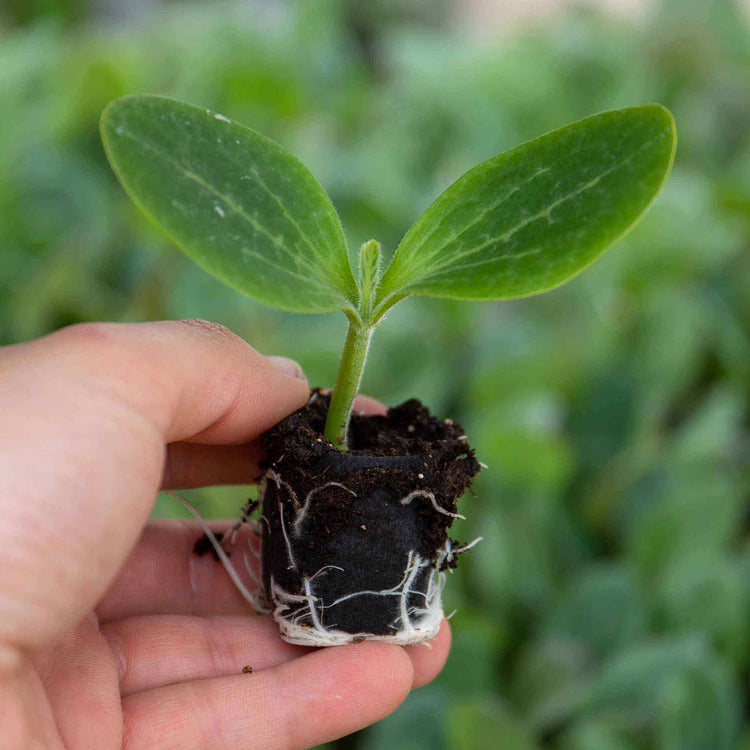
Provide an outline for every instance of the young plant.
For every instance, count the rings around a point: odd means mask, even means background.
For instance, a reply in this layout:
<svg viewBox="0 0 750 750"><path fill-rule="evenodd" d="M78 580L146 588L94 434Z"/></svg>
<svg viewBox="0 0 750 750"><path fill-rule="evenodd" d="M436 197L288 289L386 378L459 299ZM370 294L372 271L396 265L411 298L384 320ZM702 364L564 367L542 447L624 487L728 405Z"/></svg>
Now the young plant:
<svg viewBox="0 0 750 750"><path fill-rule="evenodd" d="M412 294L468 300L499 300L534 295L557 287L587 267L636 223L659 192L671 168L676 143L673 117L663 106L652 104L605 112L556 130L494 157L468 171L439 196L407 232L383 274L380 245L372 239L360 247L357 279L353 274L343 230L329 197L305 166L275 142L217 113L163 97L143 95L116 99L102 113L101 132L107 155L122 185L142 211L193 260L228 285L261 302L288 311L314 313L342 310L349 320L349 327L326 421L325 436L337 449L346 450L351 407L358 390L374 329L393 305Z"/></svg>
<svg viewBox="0 0 750 750"><path fill-rule="evenodd" d="M350 324L331 400L315 392L307 406L261 436L269 464L261 487L263 594L286 640L304 645L336 645L368 638L409 645L435 636L442 620L441 593L446 571L476 542L462 546L446 534L457 514L456 503L480 468L461 428L450 420L437 420L414 399L389 411L388 418L351 415L373 333L392 305L411 294L469 300L505 299L536 294L560 285L593 262L641 217L662 187L673 161L676 134L670 112L658 105L645 105L594 115L500 154L470 170L440 195L408 231L383 272L380 245L373 239L361 245L355 279L341 224L327 195L307 169L278 144L222 115L161 97L134 95L111 103L102 115L101 130L108 157L123 186L143 212L197 263L232 287L266 304L296 312L344 311ZM261 603L234 576L251 603ZM224 564L231 567L214 539Z"/></svg>

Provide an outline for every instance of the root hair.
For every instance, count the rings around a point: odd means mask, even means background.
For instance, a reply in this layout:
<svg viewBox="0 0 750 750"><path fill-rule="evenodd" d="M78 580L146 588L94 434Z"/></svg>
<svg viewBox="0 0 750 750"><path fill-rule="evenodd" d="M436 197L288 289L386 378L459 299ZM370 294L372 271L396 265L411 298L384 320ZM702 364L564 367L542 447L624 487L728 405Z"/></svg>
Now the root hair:
<svg viewBox="0 0 750 750"><path fill-rule="evenodd" d="M243 583L222 546L206 522L195 507L186 499L171 491L165 491L166 494L179 501L191 514L197 520L206 536L209 540L232 581L243 597L257 613L269 613L268 609L264 607L259 596L250 592Z"/></svg>

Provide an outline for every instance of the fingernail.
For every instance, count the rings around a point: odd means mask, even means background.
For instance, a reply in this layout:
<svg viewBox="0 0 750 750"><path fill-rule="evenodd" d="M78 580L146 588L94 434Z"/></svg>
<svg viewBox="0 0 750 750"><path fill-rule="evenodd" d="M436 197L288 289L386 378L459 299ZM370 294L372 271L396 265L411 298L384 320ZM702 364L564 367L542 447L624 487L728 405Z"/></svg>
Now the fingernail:
<svg viewBox="0 0 750 750"><path fill-rule="evenodd" d="M273 363L284 375L304 380L306 379L304 372L297 362L289 358L282 356L268 356L267 359Z"/></svg>

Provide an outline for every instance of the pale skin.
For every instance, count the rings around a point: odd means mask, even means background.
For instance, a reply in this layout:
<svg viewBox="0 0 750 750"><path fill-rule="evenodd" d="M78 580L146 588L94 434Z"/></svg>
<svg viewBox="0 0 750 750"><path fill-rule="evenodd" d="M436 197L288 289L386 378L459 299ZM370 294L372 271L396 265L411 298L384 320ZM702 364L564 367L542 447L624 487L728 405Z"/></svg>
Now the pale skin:
<svg viewBox="0 0 750 750"><path fill-rule="evenodd" d="M306 748L347 734L389 715L414 688L429 682L442 668L451 642L447 622L429 648L367 643L316 650L284 644L271 617L254 615L210 554L189 564L191 549L201 530L191 521L148 521L157 490L250 482L259 475L257 435L305 403L310 386L292 360L264 357L225 328L199 320L137 324L87 324L70 327L35 341L0 349L0 723L4 748ZM384 407L369 399L358 400L357 411L378 412ZM258 542L246 528L237 543ZM230 523L211 524L221 532Z"/></svg>

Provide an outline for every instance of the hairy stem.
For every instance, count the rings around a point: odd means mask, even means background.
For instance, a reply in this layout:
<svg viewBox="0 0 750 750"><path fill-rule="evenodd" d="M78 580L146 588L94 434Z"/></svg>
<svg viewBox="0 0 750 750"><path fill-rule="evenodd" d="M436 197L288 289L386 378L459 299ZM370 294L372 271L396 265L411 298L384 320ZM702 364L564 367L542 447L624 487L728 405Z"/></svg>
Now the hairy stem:
<svg viewBox="0 0 750 750"><path fill-rule="evenodd" d="M329 408L324 432L325 438L340 450L347 450L347 436L350 417L354 400L358 392L374 327L360 322L354 318L349 317L349 326L339 369Z"/></svg>

